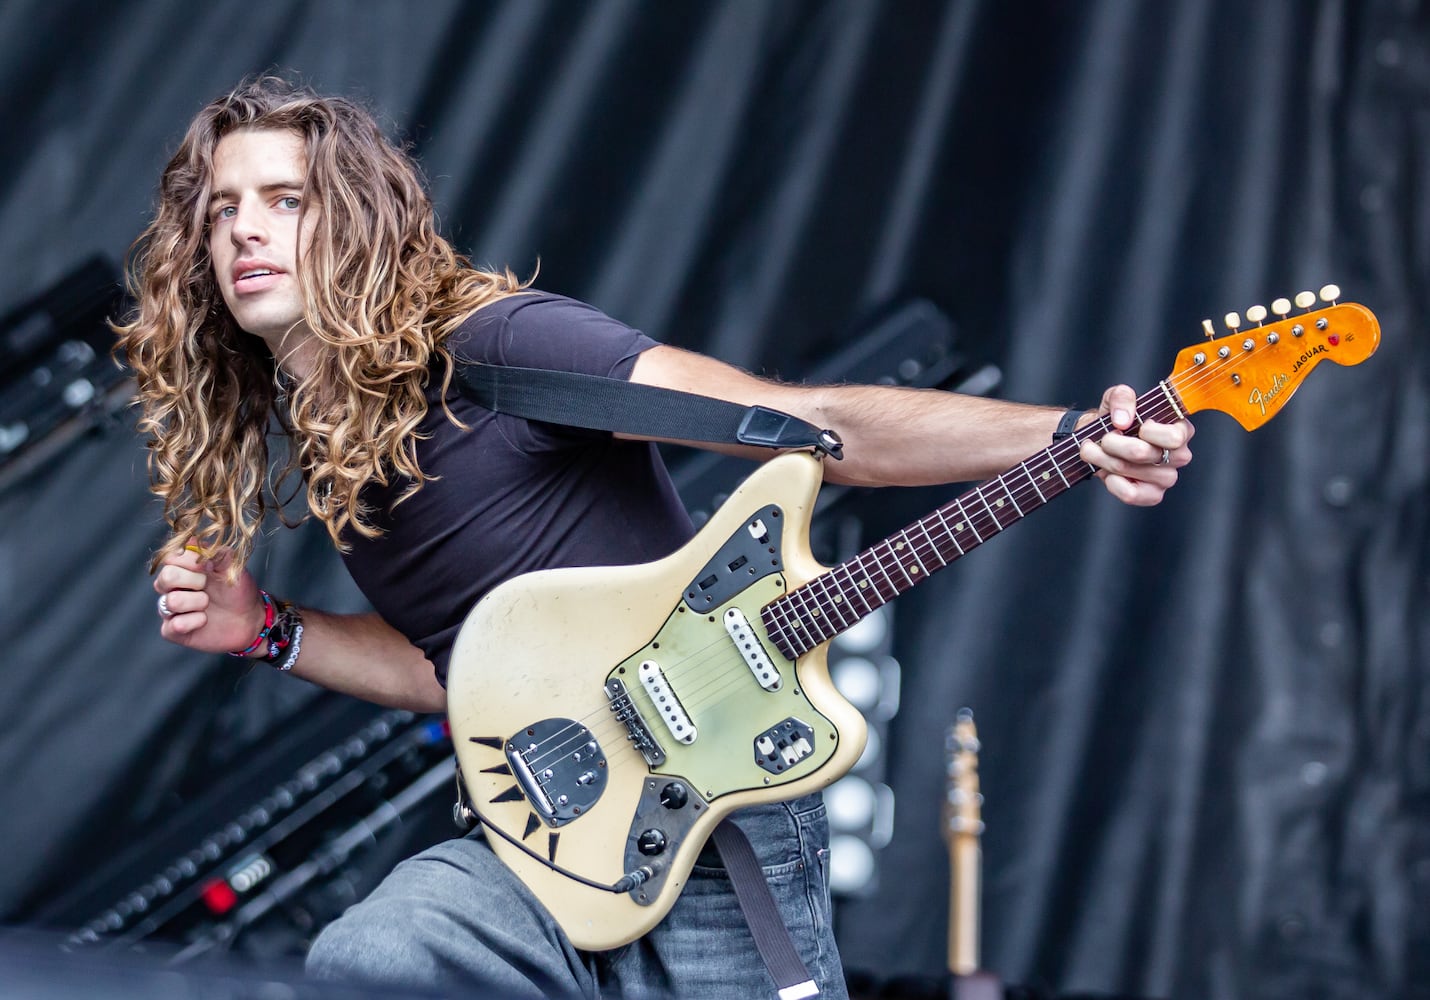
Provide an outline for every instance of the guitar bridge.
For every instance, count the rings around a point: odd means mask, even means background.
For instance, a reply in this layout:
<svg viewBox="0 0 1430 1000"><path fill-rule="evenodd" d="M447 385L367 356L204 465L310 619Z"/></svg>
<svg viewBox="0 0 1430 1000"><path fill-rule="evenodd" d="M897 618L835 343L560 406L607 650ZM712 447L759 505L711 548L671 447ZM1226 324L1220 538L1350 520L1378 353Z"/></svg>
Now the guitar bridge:
<svg viewBox="0 0 1430 1000"><path fill-rule="evenodd" d="M657 743L639 711L633 702L622 681L613 678L603 687L610 704L610 708L617 722L624 724L628 731L628 739L652 768L665 763L666 756L661 746Z"/></svg>

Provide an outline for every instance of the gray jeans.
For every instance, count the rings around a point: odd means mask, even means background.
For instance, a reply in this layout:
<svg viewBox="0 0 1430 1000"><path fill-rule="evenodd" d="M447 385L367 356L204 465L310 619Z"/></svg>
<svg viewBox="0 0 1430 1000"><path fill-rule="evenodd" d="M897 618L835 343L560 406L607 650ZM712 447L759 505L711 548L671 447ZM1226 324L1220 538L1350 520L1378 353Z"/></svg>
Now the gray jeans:
<svg viewBox="0 0 1430 1000"><path fill-rule="evenodd" d="M317 977L438 990L447 994L502 998L680 997L695 1000L775 996L775 986L759 956L728 877L712 848L706 849L675 906L655 929L638 941L609 952L590 953L574 948L529 890L508 871L479 836L441 843L400 864L369 896L323 930L310 949L307 971ZM833 934L827 881L828 827L823 802L817 794L791 802L764 805L736 813L733 818L749 837L795 944L825 999L848 997Z"/></svg>

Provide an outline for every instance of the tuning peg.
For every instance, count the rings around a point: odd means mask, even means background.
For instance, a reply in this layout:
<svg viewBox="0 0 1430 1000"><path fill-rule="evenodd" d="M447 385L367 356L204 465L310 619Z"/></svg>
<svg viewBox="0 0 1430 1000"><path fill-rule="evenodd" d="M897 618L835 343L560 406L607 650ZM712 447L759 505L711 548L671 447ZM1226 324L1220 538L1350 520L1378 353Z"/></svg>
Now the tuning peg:
<svg viewBox="0 0 1430 1000"><path fill-rule="evenodd" d="M1274 313L1284 318L1290 313L1292 306L1290 301L1283 297L1273 301L1271 308Z"/></svg>
<svg viewBox="0 0 1430 1000"><path fill-rule="evenodd" d="M1323 286L1319 291L1319 296L1322 301L1329 303L1334 304L1341 294L1341 291L1337 285L1333 284L1328 284Z"/></svg>
<svg viewBox="0 0 1430 1000"><path fill-rule="evenodd" d="M1217 336L1211 319L1207 318L1202 321L1202 325L1205 336L1209 339L1213 339Z"/></svg>
<svg viewBox="0 0 1430 1000"><path fill-rule="evenodd" d="M1241 320L1239 315L1235 312L1228 312L1224 318L1225 325L1234 332L1241 326Z"/></svg>
<svg viewBox="0 0 1430 1000"><path fill-rule="evenodd" d="M1295 296L1294 301L1296 306L1303 309L1309 309L1315 304L1316 298L1312 292L1308 291L1302 291Z"/></svg>
<svg viewBox="0 0 1430 1000"><path fill-rule="evenodd" d="M1246 318L1260 326L1268 315L1267 310L1264 306L1257 304L1247 309L1246 314Z"/></svg>

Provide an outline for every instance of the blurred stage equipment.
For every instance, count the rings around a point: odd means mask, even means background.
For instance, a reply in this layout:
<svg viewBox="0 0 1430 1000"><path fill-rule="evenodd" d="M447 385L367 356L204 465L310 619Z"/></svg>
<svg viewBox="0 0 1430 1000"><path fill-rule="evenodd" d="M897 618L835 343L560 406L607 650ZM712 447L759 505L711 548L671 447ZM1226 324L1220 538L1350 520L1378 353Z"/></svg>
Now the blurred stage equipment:
<svg viewBox="0 0 1430 1000"><path fill-rule="evenodd" d="M255 759L167 818L161 828L38 914L40 926L75 928L64 943L70 950L125 950L160 942L175 946L170 961L183 964L211 952L231 951L244 936L243 950L261 957L301 957L312 935L370 887L397 859L452 833L449 810L455 784L450 739L443 720L324 695L316 709L305 710L303 726L278 736L260 761ZM423 842L382 850L416 826ZM389 854L373 873L362 871L368 855ZM274 773L288 776L274 783Z"/></svg>
<svg viewBox="0 0 1430 1000"><path fill-rule="evenodd" d="M12 483L85 430L110 417L123 406L130 393L130 380L109 355L115 338L106 321L121 316L126 301L118 268L105 257L89 258L48 289L0 316L0 490Z"/></svg>

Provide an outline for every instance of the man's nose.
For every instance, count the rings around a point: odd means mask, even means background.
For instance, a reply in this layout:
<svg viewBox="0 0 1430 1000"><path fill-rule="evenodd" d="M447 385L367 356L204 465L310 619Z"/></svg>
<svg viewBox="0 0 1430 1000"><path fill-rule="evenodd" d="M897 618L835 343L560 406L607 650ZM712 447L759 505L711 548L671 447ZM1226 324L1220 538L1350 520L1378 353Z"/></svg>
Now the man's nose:
<svg viewBox="0 0 1430 1000"><path fill-rule="evenodd" d="M267 239L268 231L259 206L247 200L242 200L236 207L236 212L231 230L233 240L240 245L250 242L264 243Z"/></svg>

